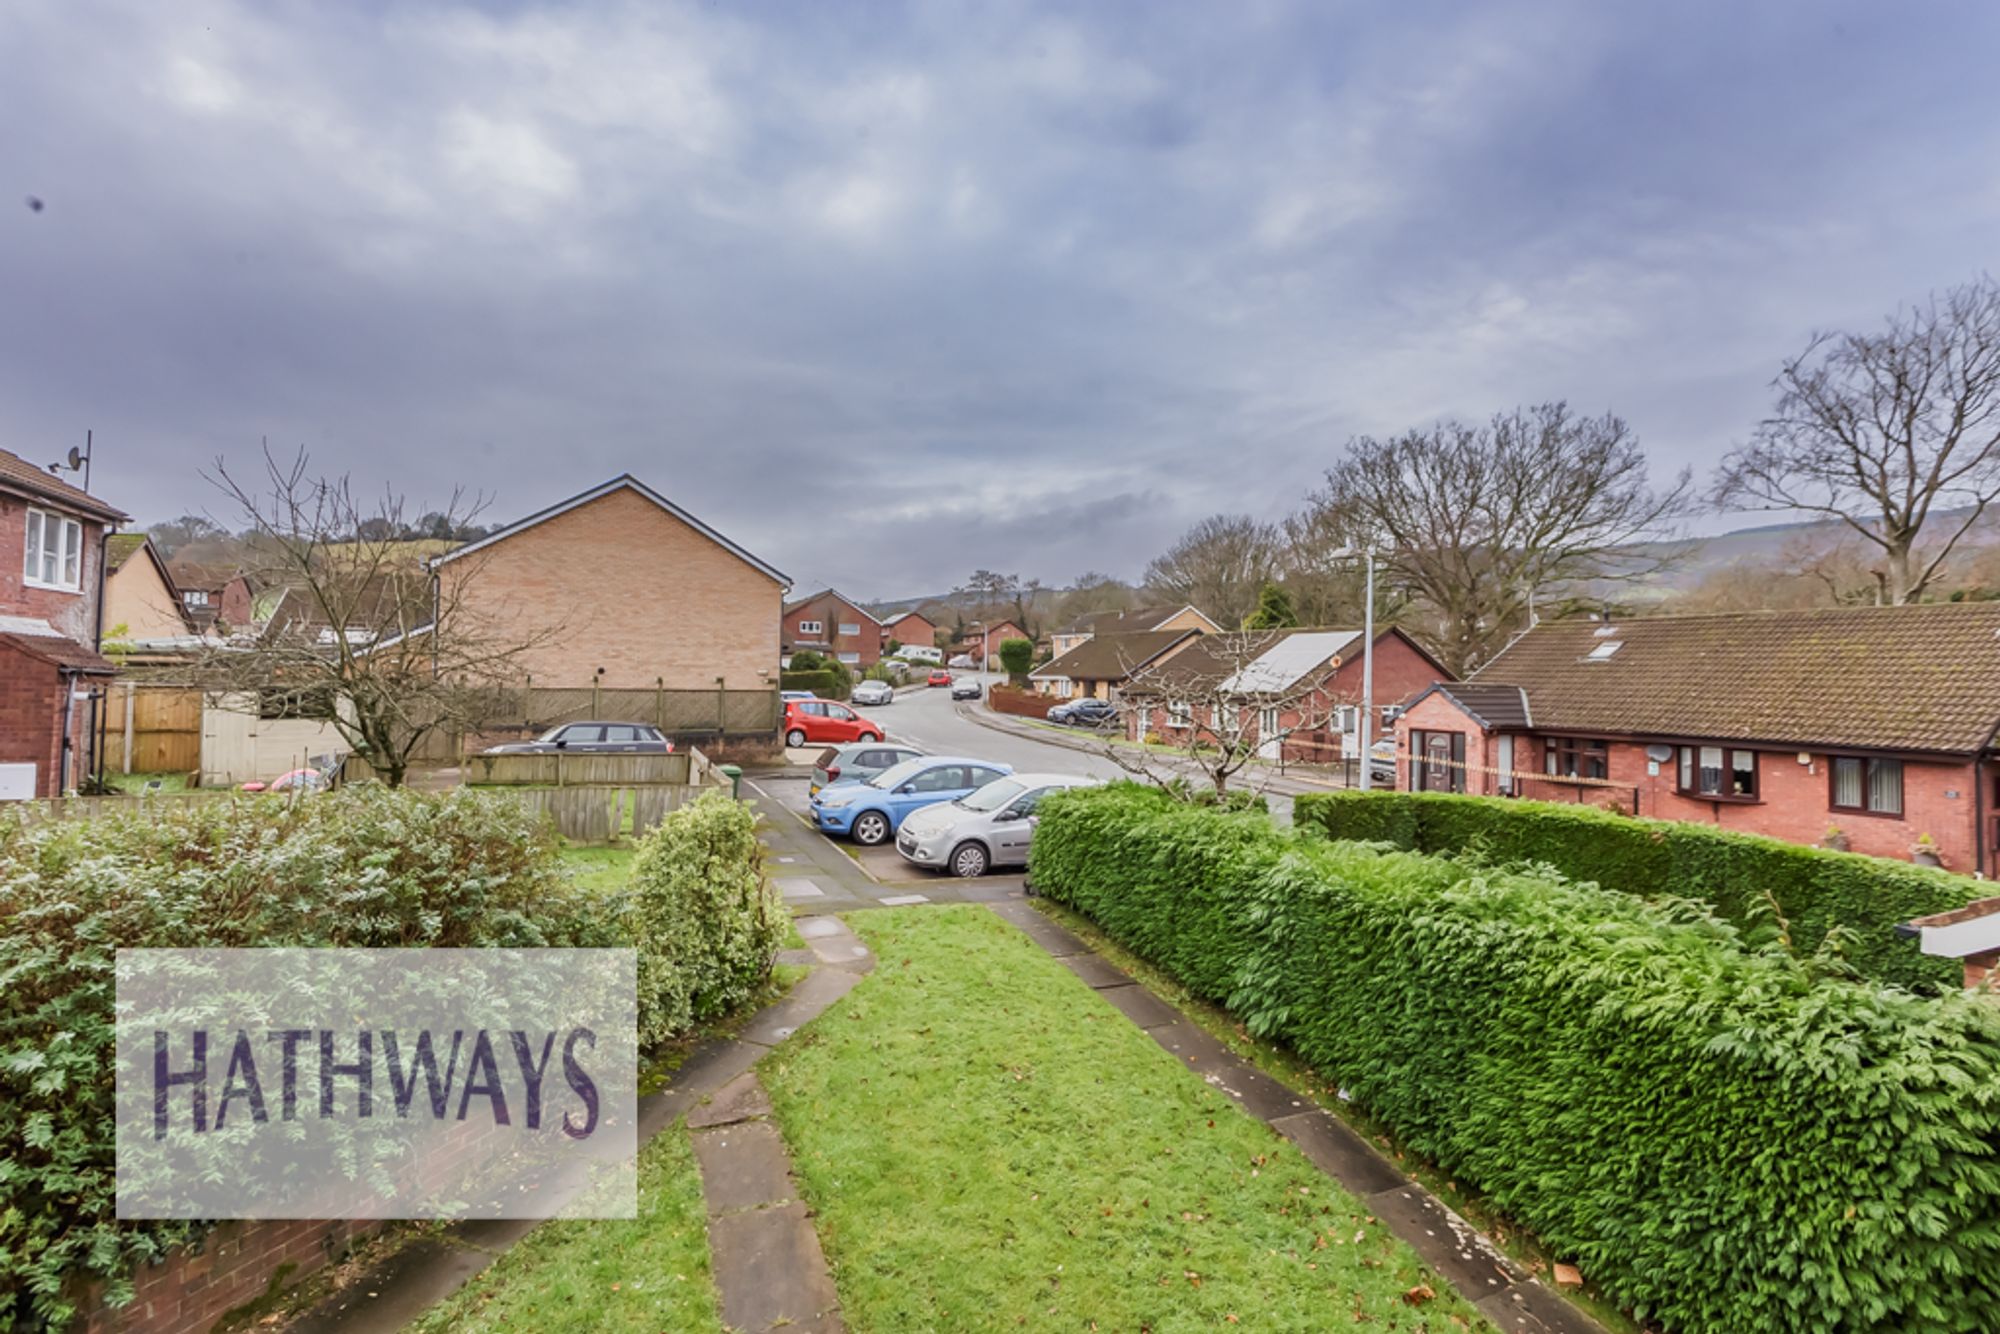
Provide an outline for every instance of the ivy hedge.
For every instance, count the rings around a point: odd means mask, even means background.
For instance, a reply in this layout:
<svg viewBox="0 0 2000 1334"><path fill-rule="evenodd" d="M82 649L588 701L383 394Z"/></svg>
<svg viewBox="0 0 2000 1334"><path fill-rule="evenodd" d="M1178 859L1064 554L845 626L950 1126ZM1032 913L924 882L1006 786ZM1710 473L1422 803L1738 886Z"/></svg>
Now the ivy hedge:
<svg viewBox="0 0 2000 1334"><path fill-rule="evenodd" d="M121 1221L115 1219L113 954L120 947L635 947L642 981L640 1029L648 1040L671 1035L744 999L765 977L785 924L762 872L749 810L715 793L671 813L640 849L632 892L611 895L578 886L563 868L551 828L505 796L466 790L441 795L363 784L304 799L234 796L159 811L37 824L0 818L0 1326L61 1326L74 1318L78 1283L102 1279L109 1302L129 1300L132 1269L200 1236L205 1224Z"/></svg>
<svg viewBox="0 0 2000 1334"><path fill-rule="evenodd" d="M1278 829L1263 815L1194 808L1147 789L1124 785L1059 794L1042 804L1030 871L1039 892L1088 914L1115 938L1307 1059L1414 1150L1474 1187L1644 1319L1678 1331L1988 1330L2000 1305L2000 1006L1958 993L1935 998L1830 979L1776 946L1749 948L1735 928L1688 903L1655 904L1542 870L1502 870Z"/></svg>
<svg viewBox="0 0 2000 1334"><path fill-rule="evenodd" d="M1958 963L1924 956L1893 927L1912 918L1955 908L1984 896L1987 886L1945 871L1813 847L1693 823L1635 818L1586 806L1450 794L1359 791L1313 794L1297 799L1297 822L1322 829L1336 839L1385 842L1402 849L1441 855L1475 854L1494 863L1545 863L1570 878L1650 899L1668 895L1699 900L1724 919L1753 933L1779 925L1773 906L1797 949L1813 951L1838 927L1846 934L1837 944L1850 965L1867 978L1926 989L1956 986Z"/></svg>

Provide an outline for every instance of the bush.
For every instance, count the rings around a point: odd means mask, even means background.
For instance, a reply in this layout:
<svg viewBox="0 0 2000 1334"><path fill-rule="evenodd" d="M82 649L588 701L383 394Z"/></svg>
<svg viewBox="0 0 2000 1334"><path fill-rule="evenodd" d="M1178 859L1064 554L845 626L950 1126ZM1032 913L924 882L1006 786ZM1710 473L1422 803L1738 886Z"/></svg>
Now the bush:
<svg viewBox="0 0 2000 1334"><path fill-rule="evenodd" d="M844 673L822 668L805 671L785 670L780 674L780 688L784 690L804 690L813 692L818 697L828 699L846 699L851 690Z"/></svg>
<svg viewBox="0 0 2000 1334"><path fill-rule="evenodd" d="M640 842L632 877L638 960L640 1039L643 1045L684 1033L698 1022L726 1013L749 999L767 977L790 917L763 872L753 809L713 790L671 813Z"/></svg>
<svg viewBox="0 0 2000 1334"><path fill-rule="evenodd" d="M1256 1031L1284 1040L1415 1150L1481 1192L1647 1321L1686 1331L1988 1329L2000 1292L2000 1010L1962 994L1933 999L1821 978L1782 950L1746 950L1734 928L1687 905L1659 905L1546 873L1508 872L1289 833L1254 815L1203 810L1127 785L1059 794L1043 802L1031 859L1039 891L1078 908L1207 999L1225 1002Z"/></svg>
<svg viewBox="0 0 2000 1334"><path fill-rule="evenodd" d="M1334 838L1385 842L1413 851L1451 855L1474 853L1496 863L1546 863L1569 878L1648 898L1670 895L1699 900L1724 919L1754 934L1774 928L1774 904L1799 952L1813 952L1836 927L1852 934L1837 943L1851 965L1868 978L1928 989L1956 986L1959 970L1956 962L1928 957L1893 932L1897 923L1964 905L1983 896L1984 885L1947 872L1684 822L1638 819L1591 807L1445 794L1339 792L1301 796L1295 807L1298 824L1322 828Z"/></svg>
<svg viewBox="0 0 2000 1334"><path fill-rule="evenodd" d="M0 819L0 1144L0 1292L23 1292L35 1317L59 1325L73 1316L62 1286L71 1275L106 1279L111 1301L129 1300L131 1267L202 1231L203 1225L184 1222L117 1222L114 1211L113 952L118 947L525 947L623 944L620 928L601 897L575 887L560 867L553 836L515 803L463 791L438 796L370 784L290 803L283 797L230 797L159 812L27 825Z"/></svg>
<svg viewBox="0 0 2000 1334"><path fill-rule="evenodd" d="M1035 648L1033 641L1019 637L1003 639L997 647L996 653L1003 668L1008 674L1010 684L1022 686L1033 667Z"/></svg>

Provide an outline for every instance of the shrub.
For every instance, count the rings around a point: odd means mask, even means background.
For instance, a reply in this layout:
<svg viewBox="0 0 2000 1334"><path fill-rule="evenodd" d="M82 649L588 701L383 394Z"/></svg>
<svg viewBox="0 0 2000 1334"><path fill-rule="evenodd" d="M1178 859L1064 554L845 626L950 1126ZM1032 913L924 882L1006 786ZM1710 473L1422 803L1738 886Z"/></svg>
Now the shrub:
<svg viewBox="0 0 2000 1334"><path fill-rule="evenodd" d="M1928 989L1955 986L1959 969L1953 961L1926 957L1893 932L1897 923L1963 905L1982 896L1984 885L1947 872L1690 823L1633 818L1591 807L1450 794L1339 792L1301 796L1295 807L1297 823L1322 828L1334 838L1386 842L1407 850L1450 855L1473 853L1495 863L1545 863L1572 879L1647 898L1669 895L1700 900L1721 917L1755 935L1774 927L1774 905L1797 951L1811 953L1837 928L1849 934L1837 943L1854 969L1872 979Z"/></svg>
<svg viewBox="0 0 2000 1334"><path fill-rule="evenodd" d="M780 688L786 690L805 690L813 692L818 697L828 699L846 699L851 688L842 674L824 668L806 671L787 670L780 673Z"/></svg>
<svg viewBox="0 0 2000 1334"><path fill-rule="evenodd" d="M575 887L561 869L552 835L516 803L464 791L439 796L364 784L293 803L282 797L233 797L160 811L36 825L0 819L0 1144L0 1292L22 1292L36 1318L60 1325L74 1314L62 1288L70 1276L105 1278L112 1302L130 1299L130 1269L202 1230L198 1223L116 1221L114 1208L113 951L120 947L354 946L358 947L571 946L623 944L613 913L600 897Z"/></svg>
<svg viewBox="0 0 2000 1334"><path fill-rule="evenodd" d="M1745 949L1735 929L1688 904L1658 905L1544 872L1505 871L1289 833L1254 815L1203 810L1128 785L1060 794L1044 802L1031 859L1039 891L1078 908L1206 998L1225 1002L1256 1031L1286 1041L1414 1149L1476 1188L1646 1320L1687 1331L1894 1329L1961 1332L1987 1328L2000 1293L2000 1009L1961 994L1935 999L1821 978L1784 951Z"/></svg>
<svg viewBox="0 0 2000 1334"><path fill-rule="evenodd" d="M996 653L1004 670L1008 673L1009 683L1018 686L1024 685L1029 672L1033 669L1035 647L1033 641L1023 638L1006 638L997 645Z"/></svg>
<svg viewBox="0 0 2000 1334"><path fill-rule="evenodd" d="M752 808L712 790L670 814L640 842L632 877L638 961L640 1041L648 1044L687 1032L695 1023L724 1013L745 1002L767 977L790 917L763 872Z"/></svg>

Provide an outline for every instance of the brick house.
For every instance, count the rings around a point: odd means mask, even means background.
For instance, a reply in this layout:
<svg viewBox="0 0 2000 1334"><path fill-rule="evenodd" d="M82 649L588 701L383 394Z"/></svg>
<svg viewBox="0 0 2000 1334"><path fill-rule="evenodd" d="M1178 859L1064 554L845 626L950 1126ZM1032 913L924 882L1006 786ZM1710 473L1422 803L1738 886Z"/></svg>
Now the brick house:
<svg viewBox="0 0 2000 1334"><path fill-rule="evenodd" d="M885 652L890 641L906 646L935 647L939 628L919 612L911 611L894 617L883 623L882 647Z"/></svg>
<svg viewBox="0 0 2000 1334"><path fill-rule="evenodd" d="M520 659L537 686L582 686L709 689L775 688L779 670L781 613L787 576L627 473L544 509L432 560L440 604L483 622L492 631L538 641Z"/></svg>
<svg viewBox="0 0 2000 1334"><path fill-rule="evenodd" d="M179 639L197 633L185 610L182 596L157 548L145 533L113 533L105 543L107 571L104 593L105 637L131 642Z"/></svg>
<svg viewBox="0 0 2000 1334"><path fill-rule="evenodd" d="M1105 611L1078 617L1051 634L1051 645L1054 656L1060 657L1098 633L1125 633L1141 631L1193 630L1206 634L1221 634L1221 627L1210 618L1192 606L1173 607L1169 605L1122 611Z"/></svg>
<svg viewBox="0 0 2000 1334"><path fill-rule="evenodd" d="M1362 630L1291 629L1206 636L1127 687L1126 697L1138 706L1127 723L1132 740L1150 734L1181 742L1192 729L1213 732L1215 710L1230 709L1227 735L1258 739L1260 758L1295 763L1331 763L1358 757L1360 714L1367 660ZM1451 673L1416 640L1397 627L1378 632L1373 642L1373 700L1378 714L1370 736L1386 736L1383 718Z"/></svg>
<svg viewBox="0 0 2000 1334"><path fill-rule="evenodd" d="M115 666L97 652L103 629L104 542L109 533L129 516L8 452L0 451L0 797L57 797L87 774L92 713Z"/></svg>
<svg viewBox="0 0 2000 1334"><path fill-rule="evenodd" d="M1952 870L1995 875L2000 803L2000 603L1963 603L1544 623L1522 635L1466 682L1440 685L1412 702L1399 721L1399 786L1592 802L1652 817L1705 822L1807 844L1823 842L1878 856L1908 858L1933 849Z"/></svg>
<svg viewBox="0 0 2000 1334"><path fill-rule="evenodd" d="M999 666L999 647L1006 639L1034 639L1014 619L1006 618L993 622L990 626L979 622L968 622L958 643L954 645L954 655L963 654L977 662L984 650L986 670L997 670Z"/></svg>
<svg viewBox="0 0 2000 1334"><path fill-rule="evenodd" d="M856 603L830 588L783 604L781 637L786 658L796 651L810 651L836 659L858 673L880 662L886 630L882 622Z"/></svg>
<svg viewBox="0 0 2000 1334"><path fill-rule="evenodd" d="M1201 638L1201 632L1192 628L1095 634L1067 652L1029 673L1030 686L1038 693L1061 699L1092 697L1115 702L1135 676L1163 663Z"/></svg>
<svg viewBox="0 0 2000 1334"><path fill-rule="evenodd" d="M241 570L227 566L177 560L169 563L169 576L180 595L186 616L198 633L219 625L227 629L245 629L255 620L255 595L248 578Z"/></svg>

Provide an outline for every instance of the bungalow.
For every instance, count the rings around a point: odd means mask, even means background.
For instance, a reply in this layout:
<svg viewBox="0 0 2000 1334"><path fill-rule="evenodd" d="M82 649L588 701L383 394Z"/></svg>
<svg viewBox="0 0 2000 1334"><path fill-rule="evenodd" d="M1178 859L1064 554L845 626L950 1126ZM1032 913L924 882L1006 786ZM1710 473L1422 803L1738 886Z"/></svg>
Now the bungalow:
<svg viewBox="0 0 2000 1334"><path fill-rule="evenodd" d="M909 611L882 622L882 646L885 652L891 640L902 646L936 647L938 626L918 611Z"/></svg>
<svg viewBox="0 0 2000 1334"><path fill-rule="evenodd" d="M1069 651L1030 673L1030 685L1038 693L1064 699L1087 697L1114 700L1135 676L1164 662L1202 637L1195 628L1094 634Z"/></svg>
<svg viewBox="0 0 2000 1334"><path fill-rule="evenodd" d="M785 657L799 651L810 651L834 658L858 672L879 663L885 638L883 623L859 605L832 588L783 604L781 635Z"/></svg>
<svg viewBox="0 0 2000 1334"><path fill-rule="evenodd" d="M0 450L0 799L54 797L75 786L87 773L92 714L115 667L97 651L103 631L104 543L112 528L129 516L11 453Z"/></svg>
<svg viewBox="0 0 2000 1334"><path fill-rule="evenodd" d="M1192 606L1167 605L1126 611L1108 611L1092 613L1076 618L1051 634L1054 655L1060 657L1098 633L1120 633L1190 629L1206 634L1221 634L1221 627L1210 618Z"/></svg>
<svg viewBox="0 0 2000 1334"><path fill-rule="evenodd" d="M1261 758L1296 763L1330 763L1358 757L1360 712L1368 657L1361 630L1289 629L1205 636L1172 659L1144 673L1125 689L1127 699L1141 704L1127 723L1133 740L1149 734L1180 740L1193 728L1213 736L1219 714L1226 737L1255 737ZM1373 701L1379 714L1370 736L1384 736L1383 718L1439 680L1451 680L1451 673L1423 646L1399 627L1379 631L1373 642Z"/></svg>
<svg viewBox="0 0 2000 1334"><path fill-rule="evenodd" d="M1403 787L1593 802L1652 817L1695 821L1882 856L1936 859L1957 870L1995 875L2000 810L2000 602L1715 614L1612 622L1556 621L1529 629L1466 682L1441 684L1412 701L1400 720L1399 779Z"/></svg>

